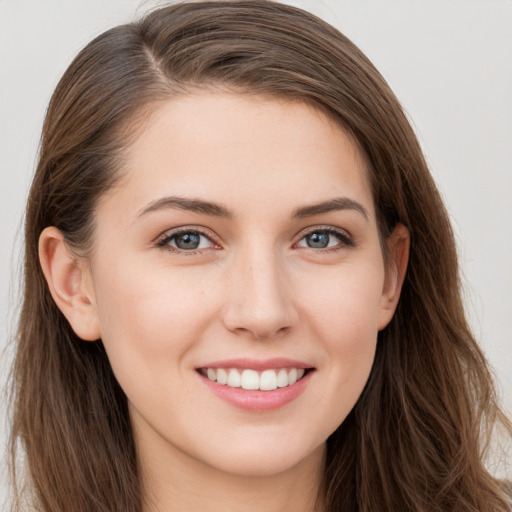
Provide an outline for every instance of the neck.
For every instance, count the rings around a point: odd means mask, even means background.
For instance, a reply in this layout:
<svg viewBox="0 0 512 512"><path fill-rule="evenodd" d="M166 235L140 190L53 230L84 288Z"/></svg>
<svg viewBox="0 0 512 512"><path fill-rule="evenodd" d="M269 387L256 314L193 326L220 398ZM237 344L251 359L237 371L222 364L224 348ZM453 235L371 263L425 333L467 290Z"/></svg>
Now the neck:
<svg viewBox="0 0 512 512"><path fill-rule="evenodd" d="M178 451L170 458L152 454L150 458L139 452L143 486L146 498L145 512L178 512L204 510L211 512L224 512L229 509L239 512L255 512L264 509L270 512L320 512L324 510L318 498L322 483L325 457L325 445L322 445L296 465L278 474L266 475L241 475L226 473L216 468L205 465L182 452Z"/></svg>

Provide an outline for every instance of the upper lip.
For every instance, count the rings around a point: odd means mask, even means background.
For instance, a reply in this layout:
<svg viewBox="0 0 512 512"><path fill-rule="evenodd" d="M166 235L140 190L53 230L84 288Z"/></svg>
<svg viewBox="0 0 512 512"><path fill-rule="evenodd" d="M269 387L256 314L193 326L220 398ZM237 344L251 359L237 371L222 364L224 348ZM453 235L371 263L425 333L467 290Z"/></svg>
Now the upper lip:
<svg viewBox="0 0 512 512"><path fill-rule="evenodd" d="M250 358L236 358L238 359L222 360L209 362L196 368L234 368L260 370L272 369L289 368L305 368L303 369L313 368L313 365L297 360L286 358L272 358L263 360Z"/></svg>

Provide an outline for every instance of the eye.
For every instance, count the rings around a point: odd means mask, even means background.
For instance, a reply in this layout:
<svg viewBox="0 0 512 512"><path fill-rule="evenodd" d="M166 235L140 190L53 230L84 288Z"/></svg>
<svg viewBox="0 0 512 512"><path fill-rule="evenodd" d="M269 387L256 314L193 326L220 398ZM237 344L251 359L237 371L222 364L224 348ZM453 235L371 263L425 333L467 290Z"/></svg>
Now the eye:
<svg viewBox="0 0 512 512"><path fill-rule="evenodd" d="M205 234L198 230L187 229L168 234L161 239L157 244L158 247L163 247L176 252L185 251L183 252L200 250L218 247L215 243Z"/></svg>
<svg viewBox="0 0 512 512"><path fill-rule="evenodd" d="M301 238L297 244L298 247L305 247L313 249L331 249L354 246L354 244L348 236L342 232L331 228L329 229L325 228L323 229L318 229L311 231Z"/></svg>

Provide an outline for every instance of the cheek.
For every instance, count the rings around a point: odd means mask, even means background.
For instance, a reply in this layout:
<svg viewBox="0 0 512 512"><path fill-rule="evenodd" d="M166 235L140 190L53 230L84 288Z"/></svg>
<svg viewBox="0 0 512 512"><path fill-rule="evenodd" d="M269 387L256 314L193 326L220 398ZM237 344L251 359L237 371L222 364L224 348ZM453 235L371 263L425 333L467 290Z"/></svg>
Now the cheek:
<svg viewBox="0 0 512 512"><path fill-rule="evenodd" d="M318 339L322 340L324 348L329 360L328 364L339 385L352 386L356 389L362 386L368 377L374 357L377 338L377 325L378 303L371 295L367 301L360 301L361 293L357 297L350 295L338 297L337 308L330 310L329 314L317 317L317 324Z"/></svg>
<svg viewBox="0 0 512 512"><path fill-rule="evenodd" d="M322 334L320 338L325 339L335 349L345 346L347 350L358 352L361 345L367 339L373 340L377 334L384 277L384 273L378 262L365 265L347 265L342 268L335 268L321 275L317 274L314 281L309 282L301 292L303 313L308 315L315 326Z"/></svg>
<svg viewBox="0 0 512 512"><path fill-rule="evenodd" d="M102 268L98 268L95 280L99 284L96 288L96 296L97 308L103 342L113 369L120 382L126 380L124 376L136 369L138 376L154 379L161 375L166 375L171 366L181 362L199 336L204 324L212 315L213 304L208 300L199 280L189 273L157 272L149 272L146 265L138 265L134 263L121 269L106 265ZM164 371L158 373L158 367Z"/></svg>
<svg viewBox="0 0 512 512"><path fill-rule="evenodd" d="M310 327L314 330L314 336L322 345L324 357L322 363L328 377L324 391L317 396L320 411L324 411L327 423L334 429L343 421L355 404L367 381L374 361L377 339L381 295L383 283L383 273L379 271L379 265L369 265L361 268L345 268L346 272L339 272L325 281L324 293L318 288L308 294Z"/></svg>

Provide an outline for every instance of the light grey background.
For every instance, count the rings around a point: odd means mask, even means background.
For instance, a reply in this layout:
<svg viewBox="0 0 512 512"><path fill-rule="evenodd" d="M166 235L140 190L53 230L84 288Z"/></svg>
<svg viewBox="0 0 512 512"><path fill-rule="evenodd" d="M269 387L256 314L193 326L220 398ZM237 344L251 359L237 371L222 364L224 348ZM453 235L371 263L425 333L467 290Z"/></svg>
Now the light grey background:
<svg viewBox="0 0 512 512"><path fill-rule="evenodd" d="M512 0L305 0L287 2L311 11L333 24L360 46L388 80L410 116L453 219L458 239L466 289L467 308L472 326L496 373L506 410L512 414L512 100ZM9 341L18 307L17 289L20 255L20 229L26 196L33 170L43 115L52 91L61 75L76 53L93 37L111 26L131 20L157 3L135 0L0 0L0 326L0 350L6 349L0 365L0 383L2 387L10 364ZM1 402L0 448L6 443L5 404ZM0 503L6 494L5 477L0 471Z"/></svg>

